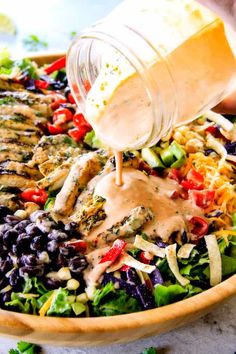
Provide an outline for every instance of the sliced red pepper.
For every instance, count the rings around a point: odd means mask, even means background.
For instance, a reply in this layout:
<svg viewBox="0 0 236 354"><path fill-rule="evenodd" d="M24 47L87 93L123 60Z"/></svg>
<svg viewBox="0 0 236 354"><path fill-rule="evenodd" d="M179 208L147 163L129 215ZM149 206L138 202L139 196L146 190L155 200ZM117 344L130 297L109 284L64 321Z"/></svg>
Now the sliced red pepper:
<svg viewBox="0 0 236 354"><path fill-rule="evenodd" d="M35 188L28 188L21 193L20 196L24 201L28 201L33 202L37 204L41 204L44 205L48 197L48 196L47 192L43 189Z"/></svg>
<svg viewBox="0 0 236 354"><path fill-rule="evenodd" d="M66 56L63 57L55 61L46 67L44 70L47 75L49 75L54 72L61 69L65 68L66 62Z"/></svg>
<svg viewBox="0 0 236 354"><path fill-rule="evenodd" d="M71 246L70 245L74 247L77 252L85 252L87 248L87 243L83 240L77 240L75 241L68 242L64 245L69 246L67 245Z"/></svg>
<svg viewBox="0 0 236 354"><path fill-rule="evenodd" d="M213 202L214 200L215 195L215 191L213 190L200 190L202 191L192 190L190 196L194 201L196 205L204 209L208 208Z"/></svg>
<svg viewBox="0 0 236 354"><path fill-rule="evenodd" d="M74 98L71 92L69 92L67 97L68 101L72 104L75 104L76 103Z"/></svg>
<svg viewBox="0 0 236 354"><path fill-rule="evenodd" d="M91 130L92 129L91 125L87 122L82 113L76 113L73 117L73 121L76 127L79 128L85 126Z"/></svg>
<svg viewBox="0 0 236 354"><path fill-rule="evenodd" d="M208 224L206 220L201 217L197 216L195 216L190 219L190 223L193 225L193 229L191 230L191 234L192 233L197 236L197 240L207 234L208 230Z"/></svg>
<svg viewBox="0 0 236 354"><path fill-rule="evenodd" d="M119 256L125 248L126 246L126 242L120 239L116 239L118 240L115 240L112 246L105 254L102 258L99 263L109 262L114 263L115 261Z"/></svg>
<svg viewBox="0 0 236 354"><path fill-rule="evenodd" d="M50 106L52 110L55 110L60 107L61 104L66 103L66 99L61 97L61 98L56 99Z"/></svg>
<svg viewBox="0 0 236 354"><path fill-rule="evenodd" d="M198 172L194 169L190 169L188 173L187 174L186 179L182 180L181 185L184 189L188 190L192 190L192 189L196 190L200 190L204 188L204 177Z"/></svg>
<svg viewBox="0 0 236 354"><path fill-rule="evenodd" d="M35 80L34 83L35 83L35 87L39 89L47 89L49 87L49 83L45 81L41 80Z"/></svg>
<svg viewBox="0 0 236 354"><path fill-rule="evenodd" d="M48 130L51 135L54 135L61 134L65 132L65 129L58 125L48 123L47 126Z"/></svg>
<svg viewBox="0 0 236 354"><path fill-rule="evenodd" d="M84 126L83 126L79 128L74 128L69 130L68 133L70 137L71 137L77 142L83 139L87 132L91 130L88 127Z"/></svg>
<svg viewBox="0 0 236 354"><path fill-rule="evenodd" d="M58 108L53 114L53 121L55 125L61 125L65 123L73 120L73 115L71 111L69 109L65 108Z"/></svg>

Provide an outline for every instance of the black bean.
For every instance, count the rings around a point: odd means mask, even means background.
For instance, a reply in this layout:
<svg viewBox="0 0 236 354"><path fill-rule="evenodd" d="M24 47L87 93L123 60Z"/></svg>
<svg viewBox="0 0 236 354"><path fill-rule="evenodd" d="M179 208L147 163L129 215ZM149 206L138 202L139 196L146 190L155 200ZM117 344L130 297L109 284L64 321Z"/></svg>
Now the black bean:
<svg viewBox="0 0 236 354"><path fill-rule="evenodd" d="M41 235L39 236L35 236L31 242L30 247L33 251L42 250L44 249L45 243L44 237Z"/></svg>
<svg viewBox="0 0 236 354"><path fill-rule="evenodd" d="M37 259L35 255L31 254L26 254L28 255L22 255L20 259L21 264L24 265L28 265L33 266L37 265Z"/></svg>
<svg viewBox="0 0 236 354"><path fill-rule="evenodd" d="M36 236L41 234L41 232L39 228L37 227L35 223L31 223L27 225L25 229L25 231L28 235L32 236Z"/></svg>
<svg viewBox="0 0 236 354"><path fill-rule="evenodd" d="M16 287L21 281L19 275L19 269L17 268L15 269L10 273L9 278L9 283L12 287Z"/></svg>
<svg viewBox="0 0 236 354"><path fill-rule="evenodd" d="M81 238L79 233L76 229L78 225L78 224L74 222L69 222L71 223L66 224L64 228L65 232L71 237L75 236L78 240L79 239Z"/></svg>
<svg viewBox="0 0 236 354"><path fill-rule="evenodd" d="M16 240L18 235L18 232L13 229L8 231L3 235L3 243L7 246L9 246L15 243Z"/></svg>
<svg viewBox="0 0 236 354"><path fill-rule="evenodd" d="M13 227L6 223L1 225L0 226L0 231L1 233L5 233L7 231L11 230L12 228Z"/></svg>
<svg viewBox="0 0 236 354"><path fill-rule="evenodd" d="M4 221L12 226L13 226L19 223L22 219L16 216L12 215L8 215L4 217Z"/></svg>
<svg viewBox="0 0 236 354"><path fill-rule="evenodd" d="M29 246L32 239L32 237L25 233L21 233L20 236L19 234L16 240L16 244L22 247L22 248L25 247Z"/></svg>
<svg viewBox="0 0 236 354"><path fill-rule="evenodd" d="M48 239L51 240L62 241L66 240L68 237L69 236L65 233L58 230L52 230L52 232L48 234Z"/></svg>
<svg viewBox="0 0 236 354"><path fill-rule="evenodd" d="M8 285L8 279L6 277L2 277L0 280L0 289L2 289Z"/></svg>
<svg viewBox="0 0 236 354"><path fill-rule="evenodd" d="M27 275L33 277L31 276L35 276L39 277L43 275L44 271L44 266L42 263L41 265L33 266L24 266L19 268L19 273L21 277L25 277Z"/></svg>
<svg viewBox="0 0 236 354"><path fill-rule="evenodd" d="M52 240L48 242L47 245L47 250L52 253L57 251L59 247L58 242L56 240Z"/></svg>
<svg viewBox="0 0 236 354"><path fill-rule="evenodd" d="M60 254L59 254L57 259L56 262L57 269L61 269L59 268L64 267L68 265L68 262L66 258Z"/></svg>
<svg viewBox="0 0 236 354"><path fill-rule="evenodd" d="M10 290L8 291L3 293L2 296L2 300L3 304L12 300L11 299L12 290Z"/></svg>
<svg viewBox="0 0 236 354"><path fill-rule="evenodd" d="M3 205L0 205L0 222L2 222L4 217L9 214L11 214L11 210L7 207Z"/></svg>
<svg viewBox="0 0 236 354"><path fill-rule="evenodd" d="M72 258L69 262L68 265L69 265L69 269L73 272L81 272L87 267L88 263L85 257L81 255L82 256L77 256Z"/></svg>
<svg viewBox="0 0 236 354"><path fill-rule="evenodd" d="M21 232L25 231L25 229L30 223L30 221L28 220L23 220L19 222L14 228L16 230Z"/></svg>
<svg viewBox="0 0 236 354"><path fill-rule="evenodd" d="M61 282L58 280L50 278L45 278L45 281L44 281L46 285L47 288L52 289L57 289L62 286L62 282Z"/></svg>
<svg viewBox="0 0 236 354"><path fill-rule="evenodd" d="M59 249L59 253L64 256L74 256L76 253L75 247L71 245L66 245L68 246L60 246Z"/></svg>
<svg viewBox="0 0 236 354"><path fill-rule="evenodd" d="M3 243L0 243L0 257L4 257L7 252L7 248L4 244L3 246Z"/></svg>
<svg viewBox="0 0 236 354"><path fill-rule="evenodd" d="M12 259L7 258L9 259L1 260L0 263L0 273L3 275L7 274L5 273L7 272L12 268L13 264L11 260Z"/></svg>

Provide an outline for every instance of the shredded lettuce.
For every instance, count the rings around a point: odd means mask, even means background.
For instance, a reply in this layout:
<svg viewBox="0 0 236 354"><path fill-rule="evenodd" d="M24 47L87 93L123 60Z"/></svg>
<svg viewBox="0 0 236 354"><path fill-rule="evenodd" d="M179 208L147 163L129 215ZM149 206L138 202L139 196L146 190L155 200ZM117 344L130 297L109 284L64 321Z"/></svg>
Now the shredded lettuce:
<svg viewBox="0 0 236 354"><path fill-rule="evenodd" d="M158 307L170 304L181 300L199 293L203 290L199 287L195 287L189 284L184 287L178 284L174 284L167 286L159 284L155 287L154 292L155 302L157 307Z"/></svg>

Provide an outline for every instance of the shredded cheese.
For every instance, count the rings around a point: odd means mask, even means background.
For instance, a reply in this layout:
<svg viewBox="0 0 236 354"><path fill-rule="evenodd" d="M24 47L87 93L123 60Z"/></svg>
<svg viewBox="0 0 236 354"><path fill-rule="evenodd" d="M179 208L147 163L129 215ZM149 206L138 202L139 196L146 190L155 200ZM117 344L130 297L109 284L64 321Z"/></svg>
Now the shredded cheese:
<svg viewBox="0 0 236 354"><path fill-rule="evenodd" d="M204 236L208 252L210 264L209 263L210 269L210 286L214 286L220 283L222 279L222 269L221 256L219 248L216 237L215 235L207 235L205 236Z"/></svg>
<svg viewBox="0 0 236 354"><path fill-rule="evenodd" d="M168 264L170 269L176 278L179 283L183 286L185 286L190 283L190 281L181 275L179 269L177 261L176 248L177 247L176 243L171 245L170 245L165 248L166 255Z"/></svg>
<svg viewBox="0 0 236 354"><path fill-rule="evenodd" d="M45 316L51 305L53 300L56 293L54 290L53 293L51 295L43 305L40 309L39 311L39 315L42 317Z"/></svg>

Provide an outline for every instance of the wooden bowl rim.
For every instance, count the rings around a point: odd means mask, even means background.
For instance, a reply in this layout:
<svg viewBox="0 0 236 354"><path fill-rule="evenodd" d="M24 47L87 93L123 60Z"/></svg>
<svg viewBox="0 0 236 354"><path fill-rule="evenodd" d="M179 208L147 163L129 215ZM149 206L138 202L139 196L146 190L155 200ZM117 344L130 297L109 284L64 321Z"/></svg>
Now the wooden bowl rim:
<svg viewBox="0 0 236 354"><path fill-rule="evenodd" d="M219 303L231 297L236 294L236 274L218 285L190 298L168 305L150 310L142 311L129 314L105 317L73 318L51 317L43 317L4 310L0 310L0 326L7 328L11 328L24 329L28 327L33 331L44 333L92 333L116 331L140 327L140 324L148 326L162 323L176 319L176 321L181 318L189 316L194 313L201 313L205 309L210 309ZM27 57L33 60L48 63L53 59L54 60L63 56L66 52L59 52L57 53L36 53Z"/></svg>

